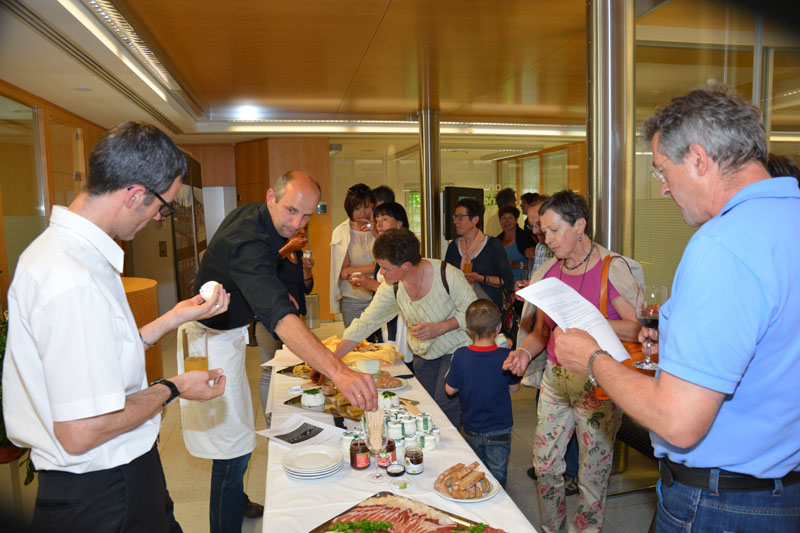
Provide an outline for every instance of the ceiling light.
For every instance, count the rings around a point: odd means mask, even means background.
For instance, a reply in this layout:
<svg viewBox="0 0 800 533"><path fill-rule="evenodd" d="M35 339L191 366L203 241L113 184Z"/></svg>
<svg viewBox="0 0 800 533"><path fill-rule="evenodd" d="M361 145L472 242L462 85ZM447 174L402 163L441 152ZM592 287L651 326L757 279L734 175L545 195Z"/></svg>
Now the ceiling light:
<svg viewBox="0 0 800 533"><path fill-rule="evenodd" d="M153 79L133 62L126 54L126 50L116 43L107 35L104 27L100 26L98 22L90 16L84 11L86 8L75 0L58 0L59 4L63 7L100 41L104 46L116 56L147 85L164 101L167 102L167 96L163 89L159 86L157 81Z"/></svg>

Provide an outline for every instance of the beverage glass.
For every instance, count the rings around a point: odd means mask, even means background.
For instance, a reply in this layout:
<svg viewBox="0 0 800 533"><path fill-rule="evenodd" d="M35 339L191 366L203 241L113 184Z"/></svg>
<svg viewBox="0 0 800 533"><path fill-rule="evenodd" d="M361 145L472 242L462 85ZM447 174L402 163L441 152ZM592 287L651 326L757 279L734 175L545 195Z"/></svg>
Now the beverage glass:
<svg viewBox="0 0 800 533"><path fill-rule="evenodd" d="M375 472L367 476L368 481L377 483L388 480L388 475L380 471L378 463L378 456L381 450L385 449L388 441L388 437L384 430L383 409L379 408L378 410L365 412L366 426L366 433L365 438L368 449L373 452L376 458L376 465Z"/></svg>
<svg viewBox="0 0 800 533"><path fill-rule="evenodd" d="M187 372L194 370L208 370L208 334L206 330L198 327L185 327L182 332L182 337L184 361L184 371Z"/></svg>
<svg viewBox="0 0 800 533"><path fill-rule="evenodd" d="M471 257L468 253L465 257L462 269L464 273L471 273L473 270L473 266L472 264Z"/></svg>
<svg viewBox="0 0 800 533"><path fill-rule="evenodd" d="M636 314L639 321L644 327L657 330L658 326L660 308L666 301L668 297L668 290L666 286L660 285L644 285L637 288L636 309ZM649 370L654 370L658 369L658 365L651 360L651 347L652 343L649 335L645 345L645 360L634 362L633 366L640 369Z"/></svg>

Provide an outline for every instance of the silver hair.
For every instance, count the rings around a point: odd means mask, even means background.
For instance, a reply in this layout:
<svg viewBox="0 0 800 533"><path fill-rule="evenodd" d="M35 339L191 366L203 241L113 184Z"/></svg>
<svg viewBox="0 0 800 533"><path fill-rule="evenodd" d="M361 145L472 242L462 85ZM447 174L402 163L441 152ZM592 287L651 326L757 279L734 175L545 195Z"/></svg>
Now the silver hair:
<svg viewBox="0 0 800 533"><path fill-rule="evenodd" d="M731 88L719 85L698 88L673 99L668 106L656 109L656 113L644 123L644 137L650 142L656 133L660 133L658 148L672 163L681 164L692 143L701 145L718 165L723 173L734 172L748 162L753 160L766 164L768 152L766 134L758 108L746 102Z"/></svg>
<svg viewBox="0 0 800 533"><path fill-rule="evenodd" d="M276 180L272 188L275 194L275 202L280 201L284 194L287 186L294 179L296 174L302 173L302 171L294 171L292 170L285 173L278 178ZM309 177L316 186L321 198L321 188L318 182L309 176Z"/></svg>

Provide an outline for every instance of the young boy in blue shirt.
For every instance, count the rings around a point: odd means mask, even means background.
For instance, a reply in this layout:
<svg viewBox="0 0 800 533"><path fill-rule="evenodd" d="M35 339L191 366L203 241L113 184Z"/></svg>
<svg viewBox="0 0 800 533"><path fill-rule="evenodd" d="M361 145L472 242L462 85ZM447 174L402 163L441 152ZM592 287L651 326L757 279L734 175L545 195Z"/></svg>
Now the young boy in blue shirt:
<svg viewBox="0 0 800 533"><path fill-rule="evenodd" d="M501 314L499 308L489 299L479 299L470 304L466 312L467 331L473 339L473 344L455 351L446 380L445 388L448 395L459 394L465 439L501 485L505 486L510 449L511 429L513 424L512 409L510 393L519 390L520 377L504 371L502 365L511 350L504 347L500 348L495 343L495 337L500 332Z"/></svg>

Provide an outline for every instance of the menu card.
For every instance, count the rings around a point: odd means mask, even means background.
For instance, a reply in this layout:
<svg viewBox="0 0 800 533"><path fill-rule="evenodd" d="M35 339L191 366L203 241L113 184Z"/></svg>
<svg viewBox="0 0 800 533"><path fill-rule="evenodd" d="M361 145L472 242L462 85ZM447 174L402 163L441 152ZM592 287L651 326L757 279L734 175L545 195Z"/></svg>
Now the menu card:
<svg viewBox="0 0 800 533"><path fill-rule="evenodd" d="M550 277L528 286L517 292L519 296L541 309L562 329L573 328L585 330L595 339L602 349L608 352L619 362L631 358L607 320L597 308L574 289L557 278Z"/></svg>

